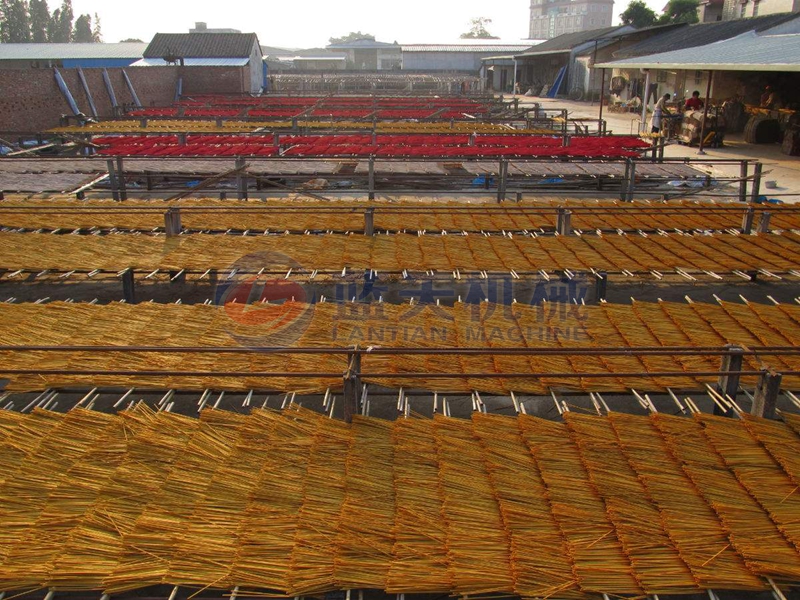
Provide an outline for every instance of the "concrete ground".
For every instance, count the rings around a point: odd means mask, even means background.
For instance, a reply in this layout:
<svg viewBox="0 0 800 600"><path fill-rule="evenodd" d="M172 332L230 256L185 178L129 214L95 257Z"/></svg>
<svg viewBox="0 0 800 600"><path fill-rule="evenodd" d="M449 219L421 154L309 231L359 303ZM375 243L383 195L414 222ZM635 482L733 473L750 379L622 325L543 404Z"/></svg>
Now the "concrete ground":
<svg viewBox="0 0 800 600"><path fill-rule="evenodd" d="M788 202L800 202L800 157L794 157L783 154L778 144L749 144L744 142L742 134L726 135L724 147L707 149L705 156L698 155L698 148L673 143L664 150L667 157L739 159L756 159L764 163L764 173L761 190L761 194ZM538 102L543 108L567 108L573 118L597 118L599 114L599 104L558 99L518 96L522 105ZM630 113L609 113L604 106L603 118L608 122L608 128L616 134L637 134L640 116ZM719 173L729 176L739 176L732 168L721 168ZM765 181L776 181L778 186L775 190L766 189L764 185Z"/></svg>

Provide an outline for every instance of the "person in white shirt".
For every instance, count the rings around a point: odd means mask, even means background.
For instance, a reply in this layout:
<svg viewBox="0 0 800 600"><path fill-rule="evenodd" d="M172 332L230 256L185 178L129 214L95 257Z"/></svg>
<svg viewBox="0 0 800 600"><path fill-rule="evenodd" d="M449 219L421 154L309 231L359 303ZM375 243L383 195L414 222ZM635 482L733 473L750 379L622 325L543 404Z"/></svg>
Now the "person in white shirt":
<svg viewBox="0 0 800 600"><path fill-rule="evenodd" d="M659 133L662 127L663 119L665 115L670 116L671 112L665 104L671 99L671 95L668 93L660 98L655 107L652 119L652 133Z"/></svg>

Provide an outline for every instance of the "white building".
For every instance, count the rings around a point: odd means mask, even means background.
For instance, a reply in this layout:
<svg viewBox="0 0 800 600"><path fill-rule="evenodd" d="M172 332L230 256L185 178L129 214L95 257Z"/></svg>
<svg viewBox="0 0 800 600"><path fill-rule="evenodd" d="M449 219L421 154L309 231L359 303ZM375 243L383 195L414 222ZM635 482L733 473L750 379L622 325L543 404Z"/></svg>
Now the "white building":
<svg viewBox="0 0 800 600"><path fill-rule="evenodd" d="M612 23L612 16L614 0L531 0L529 39L549 39L565 34L610 27Z"/></svg>

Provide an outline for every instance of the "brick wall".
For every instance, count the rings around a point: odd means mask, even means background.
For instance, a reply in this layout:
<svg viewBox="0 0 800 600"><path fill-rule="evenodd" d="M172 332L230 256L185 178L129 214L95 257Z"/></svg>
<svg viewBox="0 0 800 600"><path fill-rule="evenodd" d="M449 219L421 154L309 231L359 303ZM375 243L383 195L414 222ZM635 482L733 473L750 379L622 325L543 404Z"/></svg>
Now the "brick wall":
<svg viewBox="0 0 800 600"><path fill-rule="evenodd" d="M12 133L36 133L59 125L60 115L72 113L57 85L52 69L0 69L0 135ZM125 69L143 106L168 106L173 103L177 79L182 76L184 94L237 93L249 90L249 72L246 67L129 67ZM83 69L94 101L100 117L110 117L112 113L111 103L102 78L102 69ZM92 114L76 69L59 69L79 108L86 115ZM118 104L128 104L134 102L119 68L112 68L108 70Z"/></svg>
<svg viewBox="0 0 800 600"><path fill-rule="evenodd" d="M218 93L216 94L233 93L250 93L250 67L196 67L183 67L181 70L183 74L183 95Z"/></svg>

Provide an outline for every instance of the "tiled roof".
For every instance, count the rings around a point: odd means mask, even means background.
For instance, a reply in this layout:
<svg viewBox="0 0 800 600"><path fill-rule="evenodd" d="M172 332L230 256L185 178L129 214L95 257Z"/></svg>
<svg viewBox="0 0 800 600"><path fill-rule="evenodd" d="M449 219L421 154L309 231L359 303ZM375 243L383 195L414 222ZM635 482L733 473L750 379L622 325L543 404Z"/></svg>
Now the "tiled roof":
<svg viewBox="0 0 800 600"><path fill-rule="evenodd" d="M628 26L617 26L605 28L564 34L532 47L528 52L520 54L523 56L528 55L547 54L561 51L567 52L585 43L606 38L618 32L633 31L635 30Z"/></svg>
<svg viewBox="0 0 800 600"><path fill-rule="evenodd" d="M618 51L614 54L614 58L625 58L642 56L673 51L677 49L693 48L732 38L749 31L763 31L794 19L800 15L796 13L780 13L751 18L695 24L671 30L643 41L638 44Z"/></svg>
<svg viewBox="0 0 800 600"><path fill-rule="evenodd" d="M724 40L698 47L687 48L661 53L619 60L597 65L606 68L645 68L662 69L666 68L696 70L770 71L800 71L800 34L761 36L751 31L731 39Z"/></svg>
<svg viewBox="0 0 800 600"><path fill-rule="evenodd" d="M206 33L184 34L168 34L158 33L153 39L143 54L145 58L163 58L170 55L185 58L236 58L249 57L254 45L258 45L258 39L255 33L241 34L224 34Z"/></svg>

